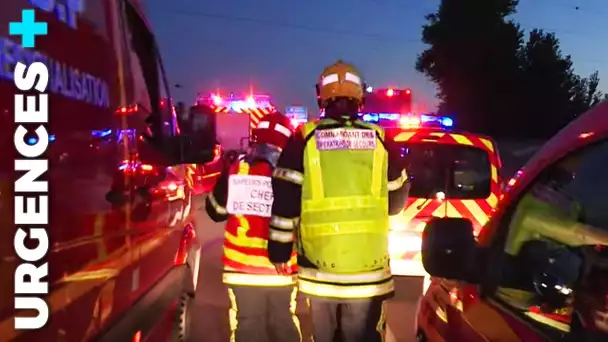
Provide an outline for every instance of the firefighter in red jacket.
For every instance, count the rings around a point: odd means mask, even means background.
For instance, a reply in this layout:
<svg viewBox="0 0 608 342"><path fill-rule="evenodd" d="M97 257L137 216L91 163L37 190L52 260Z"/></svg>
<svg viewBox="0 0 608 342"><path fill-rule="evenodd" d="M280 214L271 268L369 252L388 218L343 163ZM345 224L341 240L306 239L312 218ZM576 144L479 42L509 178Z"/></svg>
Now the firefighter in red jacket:
<svg viewBox="0 0 608 342"><path fill-rule="evenodd" d="M224 268L223 281L227 284L231 303L230 314L231 341L240 342L264 342L273 341L290 342L302 340L298 319L295 313L297 289L295 285L296 261L295 251L286 274L278 274L275 268L268 258L267 250L270 216L273 199L271 177L282 149L293 132L289 119L280 113L272 113L264 116L252 133L252 144L248 153L229 166L220 176L212 192L206 199L206 211L215 223L226 220L223 261Z"/></svg>

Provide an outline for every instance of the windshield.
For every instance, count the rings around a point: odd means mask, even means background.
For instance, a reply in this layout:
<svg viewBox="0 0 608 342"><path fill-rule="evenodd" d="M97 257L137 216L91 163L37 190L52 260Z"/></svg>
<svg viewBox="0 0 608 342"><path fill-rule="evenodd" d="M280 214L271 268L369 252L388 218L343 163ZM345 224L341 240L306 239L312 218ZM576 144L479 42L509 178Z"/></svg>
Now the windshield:
<svg viewBox="0 0 608 342"><path fill-rule="evenodd" d="M411 112L411 96L402 91L392 96L387 96L383 93L375 93L367 94L365 98L365 103L363 109L363 113L389 113L406 114Z"/></svg>
<svg viewBox="0 0 608 342"><path fill-rule="evenodd" d="M461 199L487 198L491 191L491 164L487 152L479 148L463 145L428 143L396 143L395 147L405 161L407 170L411 180L410 197L429 198L439 191L445 192L446 198Z"/></svg>

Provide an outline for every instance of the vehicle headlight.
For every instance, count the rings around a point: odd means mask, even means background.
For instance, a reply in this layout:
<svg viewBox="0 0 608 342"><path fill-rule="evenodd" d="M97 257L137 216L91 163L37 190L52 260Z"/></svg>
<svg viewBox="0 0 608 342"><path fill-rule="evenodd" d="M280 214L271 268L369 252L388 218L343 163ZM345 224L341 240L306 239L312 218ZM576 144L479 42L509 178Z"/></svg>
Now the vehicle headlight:
<svg viewBox="0 0 608 342"><path fill-rule="evenodd" d="M389 227L391 231L405 231L407 228L407 223L405 218L401 212L397 215L389 216Z"/></svg>
<svg viewBox="0 0 608 342"><path fill-rule="evenodd" d="M389 232L389 254L392 255L402 254L403 253L413 251L421 251L422 240L421 236L418 234L407 233L401 232Z"/></svg>

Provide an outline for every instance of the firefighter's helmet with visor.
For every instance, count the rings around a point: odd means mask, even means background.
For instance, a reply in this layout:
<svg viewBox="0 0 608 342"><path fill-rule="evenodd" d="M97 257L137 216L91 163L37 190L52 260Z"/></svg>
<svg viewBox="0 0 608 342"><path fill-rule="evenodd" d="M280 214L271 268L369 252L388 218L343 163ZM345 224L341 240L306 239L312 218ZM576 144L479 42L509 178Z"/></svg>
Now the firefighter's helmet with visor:
<svg viewBox="0 0 608 342"><path fill-rule="evenodd" d="M278 112L273 112L261 118L256 127L252 130L252 134L250 154L253 158L263 159L275 166L281 152L287 143L288 140L294 132L294 128L289 118Z"/></svg>
<svg viewBox="0 0 608 342"><path fill-rule="evenodd" d="M316 87L318 103L320 108L325 108L331 102L340 99L345 99L356 102L359 105L363 105L365 85L361 74L356 67L339 59L338 61L326 67L321 74Z"/></svg>

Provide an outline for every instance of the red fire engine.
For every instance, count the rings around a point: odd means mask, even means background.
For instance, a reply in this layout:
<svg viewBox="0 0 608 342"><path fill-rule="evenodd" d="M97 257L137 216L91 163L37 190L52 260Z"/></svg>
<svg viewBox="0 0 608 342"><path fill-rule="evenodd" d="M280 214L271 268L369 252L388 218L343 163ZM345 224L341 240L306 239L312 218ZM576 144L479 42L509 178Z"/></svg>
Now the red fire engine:
<svg viewBox="0 0 608 342"><path fill-rule="evenodd" d="M215 137L217 144L214 160L203 165L196 165L196 170L194 176L196 193L201 193L211 190L224 165L223 159L232 159L245 152L249 145L251 129L255 128L262 117L275 110L271 97L263 94L253 94L238 96L233 94L223 97L217 93L205 95L199 95L194 105L190 110L190 119L193 123L194 136L204 131L203 135Z"/></svg>
<svg viewBox="0 0 608 342"><path fill-rule="evenodd" d="M270 96L266 94L250 94L242 96L237 96L233 93L231 93L227 96L223 96L218 93L213 93L206 96L200 96L197 100L197 104L204 104L213 108L216 113L221 114L248 114L250 118L249 125L250 129L255 128L262 117L275 110L275 107Z"/></svg>
<svg viewBox="0 0 608 342"><path fill-rule="evenodd" d="M412 99L413 94L411 89L396 89L392 88L374 89L371 87L366 88L365 101L362 112L365 113L391 113L410 114L413 112Z"/></svg>

